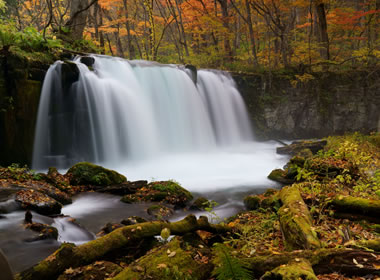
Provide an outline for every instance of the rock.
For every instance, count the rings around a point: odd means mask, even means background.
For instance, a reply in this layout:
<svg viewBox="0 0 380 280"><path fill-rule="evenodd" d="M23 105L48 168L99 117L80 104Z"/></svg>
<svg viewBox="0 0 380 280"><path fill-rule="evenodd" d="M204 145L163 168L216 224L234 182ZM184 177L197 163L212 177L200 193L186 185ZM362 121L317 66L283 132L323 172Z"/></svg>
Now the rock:
<svg viewBox="0 0 380 280"><path fill-rule="evenodd" d="M144 180L140 180L142 181L129 182L125 182L118 185L107 186L107 187L96 190L99 192L108 193L117 195L121 195L134 194L137 190L138 189L148 185L148 182Z"/></svg>
<svg viewBox="0 0 380 280"><path fill-rule="evenodd" d="M293 179L287 178L288 173L285 171L281 169L274 169L268 176L268 178L274 181L281 182L279 183L286 184L291 184L295 182L295 180Z"/></svg>
<svg viewBox="0 0 380 280"><path fill-rule="evenodd" d="M50 197L46 195L36 191L32 190L22 190L16 193L16 199L15 197L16 202L20 203L23 209L28 209L33 210L40 214L45 215L49 215L60 214L62 206L62 204Z"/></svg>
<svg viewBox="0 0 380 280"><path fill-rule="evenodd" d="M147 222L147 220L143 218L136 216L130 216L132 217L128 217L128 218L121 221L121 224L126 225L135 225L135 224Z"/></svg>
<svg viewBox="0 0 380 280"><path fill-rule="evenodd" d="M173 214L174 212L171 208L161 205L152 205L147 209L147 213L152 216L160 220L166 218L167 218Z"/></svg>
<svg viewBox="0 0 380 280"><path fill-rule="evenodd" d="M80 62L84 64L89 67L93 67L93 66L95 62L95 58L90 56L84 56L80 58Z"/></svg>
<svg viewBox="0 0 380 280"><path fill-rule="evenodd" d="M175 182L171 181L159 181L150 183L147 187L143 187L137 190L135 194L126 195L120 200L126 203L131 203L139 201L159 202L168 204L173 205L176 207L184 207L193 197L190 192L185 189Z"/></svg>
<svg viewBox="0 0 380 280"><path fill-rule="evenodd" d="M69 88L73 83L78 81L79 79L80 72L78 67L76 63L68 60L61 64L61 74L62 84L64 88Z"/></svg>
<svg viewBox="0 0 380 280"><path fill-rule="evenodd" d="M37 223L28 223L26 226L26 228L39 233L40 234L36 237L31 239L26 240L27 242L31 242L48 239L53 239L57 240L58 236L58 230L54 227L45 224Z"/></svg>
<svg viewBox="0 0 380 280"><path fill-rule="evenodd" d="M261 200L258 196L254 195L249 195L244 198L244 203L245 207L249 210L255 210L260 208L260 204Z"/></svg>
<svg viewBox="0 0 380 280"><path fill-rule="evenodd" d="M197 210L201 211L208 207L209 201L209 200L203 197L199 197L193 202L189 209L192 210Z"/></svg>
<svg viewBox="0 0 380 280"><path fill-rule="evenodd" d="M115 171L107 169L101 166L86 162L82 162L74 165L67 171L66 175L70 177L70 183L73 185L92 185L105 186L112 185L121 184L127 181L126 176L122 175Z"/></svg>
<svg viewBox="0 0 380 280"><path fill-rule="evenodd" d="M190 70L192 75L192 79L195 85L197 84L197 68L193 65L188 64L184 66L186 67L185 68Z"/></svg>
<svg viewBox="0 0 380 280"><path fill-rule="evenodd" d="M33 216L30 210L27 210L25 214L24 222L27 223L32 223L32 220Z"/></svg>
<svg viewBox="0 0 380 280"><path fill-rule="evenodd" d="M117 229L124 226L124 225L116 223L108 223L103 227L102 227L100 232L95 235L98 237L103 236L110 233L116 229Z"/></svg>
<svg viewBox="0 0 380 280"><path fill-rule="evenodd" d="M277 152L278 154L282 154L295 155L305 149L308 149L314 154L321 150L326 146L327 142L326 140L323 140L319 141L300 141L294 142L290 145L283 147L279 147L277 148Z"/></svg>
<svg viewBox="0 0 380 280"><path fill-rule="evenodd" d="M86 279L97 280L110 279L115 276L122 271L122 268L118 265L114 263L106 261L96 261L96 262L87 266L81 267L74 269L68 269L62 274L58 278L58 280L88 280Z"/></svg>

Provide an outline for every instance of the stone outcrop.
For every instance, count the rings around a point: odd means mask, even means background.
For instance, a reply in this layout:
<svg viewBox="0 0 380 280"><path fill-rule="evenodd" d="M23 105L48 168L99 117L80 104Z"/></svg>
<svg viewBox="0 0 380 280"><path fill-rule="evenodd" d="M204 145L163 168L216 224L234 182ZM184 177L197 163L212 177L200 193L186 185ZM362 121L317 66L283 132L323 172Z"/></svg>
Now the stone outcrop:
<svg viewBox="0 0 380 280"><path fill-rule="evenodd" d="M247 105L255 131L256 137L264 139L282 138L286 139L307 138L320 138L330 135L334 135L357 131L365 133L376 131L380 131L380 96L379 92L380 84L380 68L363 71L356 70L335 72L320 72L308 74L289 72L268 72L260 74L245 74L237 73L233 76Z"/></svg>

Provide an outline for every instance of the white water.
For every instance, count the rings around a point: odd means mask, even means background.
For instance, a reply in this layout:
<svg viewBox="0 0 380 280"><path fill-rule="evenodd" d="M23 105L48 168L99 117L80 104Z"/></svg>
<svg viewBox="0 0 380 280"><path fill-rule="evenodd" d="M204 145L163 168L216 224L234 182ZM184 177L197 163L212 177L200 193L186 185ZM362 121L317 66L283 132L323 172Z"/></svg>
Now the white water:
<svg viewBox="0 0 380 280"><path fill-rule="evenodd" d="M114 58L95 56L94 71L90 71L86 66L75 60L80 70L79 80L68 89L63 89L61 83L61 61L54 64L47 73L42 92L38 116L34 149L33 169L45 169L50 166L56 166L64 169L79 161L91 161L122 172L131 180L146 179L175 179L192 191L206 192L215 189L235 187L269 187L273 184L265 178L273 168L283 166L284 158L275 155L273 143L257 143L253 141L253 135L245 105L231 77L225 73L205 70L198 71L198 82L196 86L186 71L176 66L154 64L146 62L135 62Z"/></svg>

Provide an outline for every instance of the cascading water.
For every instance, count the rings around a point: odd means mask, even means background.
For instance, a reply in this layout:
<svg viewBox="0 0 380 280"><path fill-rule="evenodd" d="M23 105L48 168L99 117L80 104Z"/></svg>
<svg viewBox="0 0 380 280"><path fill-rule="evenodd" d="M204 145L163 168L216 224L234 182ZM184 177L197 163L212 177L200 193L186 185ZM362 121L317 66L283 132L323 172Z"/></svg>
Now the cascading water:
<svg viewBox="0 0 380 280"><path fill-rule="evenodd" d="M192 190L211 186L215 187L250 186L267 181L264 174L270 171L277 163L273 156L273 145L267 146L257 143L253 144L253 136L246 108L233 80L228 74L218 71L200 70L197 74L197 84L193 83L191 70L172 65L163 65L141 61L132 61L102 56L94 56L95 62L91 70L78 59L74 61L79 70L79 79L71 84L62 83L63 62L58 62L51 66L46 76L42 91L39 109L34 148L33 169L45 169L50 166L65 168L79 161L89 161L101 164L127 174L129 179L175 179ZM254 168L263 172L259 178L251 172Z"/></svg>

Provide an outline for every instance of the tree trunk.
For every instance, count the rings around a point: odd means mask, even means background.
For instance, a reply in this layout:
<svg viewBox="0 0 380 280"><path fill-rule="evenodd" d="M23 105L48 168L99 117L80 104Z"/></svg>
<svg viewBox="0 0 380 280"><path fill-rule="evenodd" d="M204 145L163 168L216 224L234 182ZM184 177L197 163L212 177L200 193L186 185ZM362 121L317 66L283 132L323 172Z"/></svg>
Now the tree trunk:
<svg viewBox="0 0 380 280"><path fill-rule="evenodd" d="M65 24L70 28L71 34L71 38L74 40L81 40L83 37L83 33L86 26L88 13L88 9L84 10L89 6L88 0L72 0L71 2L70 13L70 18L68 22Z"/></svg>
<svg viewBox="0 0 380 280"><path fill-rule="evenodd" d="M283 204L283 205L278 212L281 230L285 240L285 244L288 250L307 249L313 249L320 248L321 246L320 242L312 228L312 219L307 206L304 202L297 187L284 187L280 192L280 198Z"/></svg>
<svg viewBox="0 0 380 280"><path fill-rule="evenodd" d="M249 0L245 0L245 2L247 13L247 19L249 32L251 47L251 51L253 58L253 62L254 66L257 66L258 64L257 54L256 49L256 45L254 33L252 23L252 19L250 7Z"/></svg>
<svg viewBox="0 0 380 280"><path fill-rule="evenodd" d="M232 51L229 39L229 35L227 31L229 30L228 16L228 5L227 0L218 0L218 1L220 4L222 12L222 24L225 29L224 35L224 49L227 62L228 61L232 61L233 57Z"/></svg>
<svg viewBox="0 0 380 280"><path fill-rule="evenodd" d="M181 235L198 230L204 230L218 233L227 232L230 228L219 225L209 224L206 217L201 217L197 220L194 215L189 215L181 221L171 223L160 221L148 222L119 228L104 236L97 239L78 246L71 243L65 243L54 253L31 268L17 275L16 280L46 280L55 279L66 269L71 267L73 268L89 264L101 258L105 255L116 250L134 243L138 240L159 235L163 229L167 228L174 235Z"/></svg>
<svg viewBox="0 0 380 280"><path fill-rule="evenodd" d="M127 0L123 0L124 7L126 20L125 25L126 25L127 33L127 43L128 53L129 59L134 59L135 57L135 51L134 47L132 43L132 36L130 30L131 30L129 20L129 16L128 9Z"/></svg>
<svg viewBox="0 0 380 280"><path fill-rule="evenodd" d="M318 0L315 5L316 5L316 10L318 21L318 27L319 41L321 44L321 48L320 52L323 59L328 60L330 59L329 42L328 34L327 29L327 22L326 18L325 5L322 3L318 3Z"/></svg>

